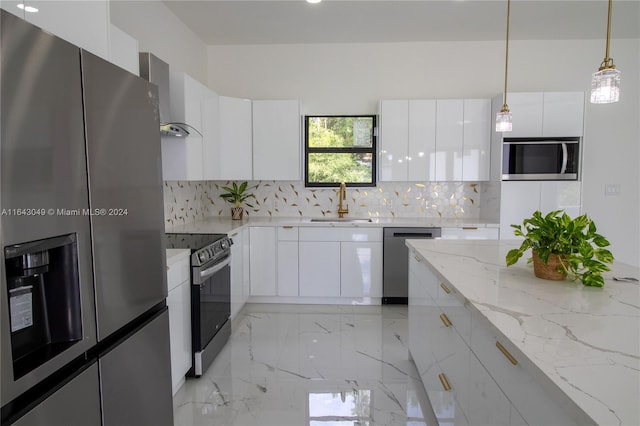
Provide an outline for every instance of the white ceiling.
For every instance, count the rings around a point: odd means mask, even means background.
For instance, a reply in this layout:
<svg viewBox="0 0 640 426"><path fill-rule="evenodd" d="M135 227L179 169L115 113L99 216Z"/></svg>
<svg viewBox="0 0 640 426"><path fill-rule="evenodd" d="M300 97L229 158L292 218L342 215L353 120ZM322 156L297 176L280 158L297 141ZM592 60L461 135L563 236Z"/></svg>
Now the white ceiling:
<svg viewBox="0 0 640 426"><path fill-rule="evenodd" d="M505 40L506 0L449 0L445 1L427 0L400 1L366 0L325 0L318 4L309 4L302 0L271 1L267 0L166 0L165 4L207 45L391 42L434 41ZM513 0L511 4L511 39L601 39L606 35L607 0ZM613 2L612 38L640 38L640 0L617 0Z"/></svg>

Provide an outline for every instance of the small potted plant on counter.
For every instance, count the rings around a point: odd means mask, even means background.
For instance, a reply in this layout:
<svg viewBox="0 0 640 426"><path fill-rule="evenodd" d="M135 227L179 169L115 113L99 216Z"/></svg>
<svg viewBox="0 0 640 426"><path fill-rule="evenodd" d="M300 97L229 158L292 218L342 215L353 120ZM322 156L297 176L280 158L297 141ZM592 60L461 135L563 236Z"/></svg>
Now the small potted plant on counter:
<svg viewBox="0 0 640 426"><path fill-rule="evenodd" d="M237 182L232 182L231 187L227 186L223 186L222 189L228 192L220 194L222 198L229 202L234 203L234 207L232 207L232 220L242 220L244 211L242 205L248 198L255 197L253 193L245 193L249 183L245 181L238 186Z"/></svg>
<svg viewBox="0 0 640 426"><path fill-rule="evenodd" d="M563 210L556 210L544 215L539 211L534 212L532 217L524 220L522 225L511 225L515 235L525 238L520 247L509 251L506 256L506 266L514 265L526 250L532 249L532 257L527 260L534 263L534 273L536 277L554 280L562 280L569 276L575 279L579 279L585 286L604 287L604 279L601 274L610 268L605 263L612 263L614 258L611 252L605 248L610 244L606 238L596 233L596 224L584 214L572 220Z"/></svg>

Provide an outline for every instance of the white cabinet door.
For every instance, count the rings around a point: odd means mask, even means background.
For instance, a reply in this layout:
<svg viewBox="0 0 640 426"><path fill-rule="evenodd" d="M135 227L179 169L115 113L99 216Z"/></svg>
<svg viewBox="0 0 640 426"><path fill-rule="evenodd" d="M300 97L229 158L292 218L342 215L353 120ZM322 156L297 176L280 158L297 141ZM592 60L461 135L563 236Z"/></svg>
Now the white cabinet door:
<svg viewBox="0 0 640 426"><path fill-rule="evenodd" d="M341 296L352 297L382 297L382 243L378 242L342 242L340 264Z"/></svg>
<svg viewBox="0 0 640 426"><path fill-rule="evenodd" d="M323 241L319 242L299 241L299 296L340 297L340 242L331 242Z"/></svg>
<svg viewBox="0 0 640 426"><path fill-rule="evenodd" d="M276 228L274 227L249 227L250 235L250 260L251 296L274 296L277 294L276 287Z"/></svg>
<svg viewBox="0 0 640 426"><path fill-rule="evenodd" d="M542 136L547 137L570 137L583 135L584 119L584 92L545 92L543 95L543 125Z"/></svg>
<svg viewBox="0 0 640 426"><path fill-rule="evenodd" d="M38 9L38 13L26 13L24 18L29 22L45 30L50 32L67 41L109 61L109 42L110 18L109 1L104 0L88 1L67 1L31 0L27 4Z"/></svg>
<svg viewBox="0 0 640 426"><path fill-rule="evenodd" d="M250 232L248 229L244 229L241 234L242 244L242 251L243 273L243 304L246 303L250 295L250 285L251 281L250 268Z"/></svg>
<svg viewBox="0 0 640 426"><path fill-rule="evenodd" d="M379 158L380 164L379 181L407 181L407 167L409 128L409 102L406 100L385 100L380 102L380 139Z"/></svg>
<svg viewBox="0 0 640 426"><path fill-rule="evenodd" d="M531 93L511 93L507 95L507 101L509 108L512 113L512 119L513 127L512 131L503 133L503 137L541 137L543 124L543 92L533 92Z"/></svg>
<svg viewBox="0 0 640 426"><path fill-rule="evenodd" d="M292 181L301 179L301 161L300 116L299 102L295 100L256 100L252 101L253 115L253 180L287 180Z"/></svg>
<svg viewBox="0 0 640 426"><path fill-rule="evenodd" d="M408 122L409 126L408 141L408 181L435 181L436 125L436 100L409 100L409 117Z"/></svg>
<svg viewBox="0 0 640 426"><path fill-rule="evenodd" d="M437 181L458 181L462 180L462 161L463 139L463 100L459 99L448 99L444 100L437 100L436 107L436 171L435 176Z"/></svg>
<svg viewBox="0 0 640 426"><path fill-rule="evenodd" d="M298 241L278 241L278 275L277 296L298 296L298 278L299 274L298 265Z"/></svg>
<svg viewBox="0 0 640 426"><path fill-rule="evenodd" d="M110 61L131 73L139 76L139 54L138 41L134 38L116 26L111 24L110 27Z"/></svg>
<svg viewBox="0 0 640 426"><path fill-rule="evenodd" d="M464 99L463 149L462 158L463 163L462 168L463 173L462 178L465 181L485 181L490 179L491 128L490 130L491 116L491 103L490 99Z"/></svg>
<svg viewBox="0 0 640 426"><path fill-rule="evenodd" d="M230 267L231 281L231 319L233 320L241 310L245 303L243 291L244 276L243 275L244 269L242 251L243 253L242 240L243 229L233 232L230 236L233 242L231 249L231 263Z"/></svg>
<svg viewBox="0 0 640 426"><path fill-rule="evenodd" d="M237 179L248 180L252 179L252 118L251 101L246 99L242 99L220 96L220 152L221 164L220 177L224 180L233 180Z"/></svg>
<svg viewBox="0 0 640 426"><path fill-rule="evenodd" d="M531 214L540 208L540 182L536 181L519 181L517 182L503 181L501 186L500 229L500 239L516 239L510 224L522 225L523 220L531 216Z"/></svg>
<svg viewBox="0 0 640 426"><path fill-rule="evenodd" d="M540 210L544 215L554 210L564 210L567 214L573 218L580 215L581 211L581 182L577 181L544 181L540 183L541 187L540 198Z"/></svg>
<svg viewBox="0 0 640 426"><path fill-rule="evenodd" d="M190 281L186 281L175 288L168 293L167 302L169 313L171 370L173 395L175 395L184 381L185 375L191 366L191 315L190 306L191 302L190 287Z"/></svg>
<svg viewBox="0 0 640 426"><path fill-rule="evenodd" d="M469 423L473 425L511 425L511 403L486 370L473 353L470 356L469 380L470 384L469 389L469 403L467 411Z"/></svg>
<svg viewBox="0 0 640 426"><path fill-rule="evenodd" d="M203 180L221 180L221 165L224 160L220 154L221 149L220 144L220 115L219 96L212 92L212 97L202 101L201 105L202 125L202 151L203 173Z"/></svg>

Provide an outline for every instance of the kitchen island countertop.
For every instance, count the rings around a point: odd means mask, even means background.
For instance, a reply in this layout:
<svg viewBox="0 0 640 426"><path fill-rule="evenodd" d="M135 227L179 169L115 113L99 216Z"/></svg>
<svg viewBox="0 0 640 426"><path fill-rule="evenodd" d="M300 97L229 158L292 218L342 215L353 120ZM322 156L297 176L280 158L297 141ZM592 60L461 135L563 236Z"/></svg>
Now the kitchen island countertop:
<svg viewBox="0 0 640 426"><path fill-rule="evenodd" d="M408 240L407 245L423 258L436 275L455 289L474 315L475 320L486 320L494 331L508 339L526 359L530 374L541 381L551 382L551 390L559 398L568 398L597 425L640 425L640 283L616 281L612 277L640 277L640 268L616 262L611 271L604 274L606 282L603 288L585 287L578 281L549 281L536 278L530 266L523 257L517 264L507 268L505 264L505 256L508 250L519 245L517 241L476 241Z"/></svg>

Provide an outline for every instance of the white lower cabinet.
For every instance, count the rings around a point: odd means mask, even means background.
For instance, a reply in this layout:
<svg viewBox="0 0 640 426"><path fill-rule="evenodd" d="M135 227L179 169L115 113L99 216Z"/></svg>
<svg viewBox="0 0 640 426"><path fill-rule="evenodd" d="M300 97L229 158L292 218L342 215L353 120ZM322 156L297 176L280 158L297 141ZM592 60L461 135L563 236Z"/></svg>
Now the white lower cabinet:
<svg viewBox="0 0 640 426"><path fill-rule="evenodd" d="M298 227L290 226L281 226L277 228L277 236L278 240L277 247L277 257L278 261L277 270L277 296L299 296L299 269L298 265L299 261L298 246Z"/></svg>
<svg viewBox="0 0 640 426"><path fill-rule="evenodd" d="M276 227L250 227L250 275L251 279L250 288L250 292L251 296L276 296L277 292L276 271L277 260L276 257Z"/></svg>
<svg viewBox="0 0 640 426"><path fill-rule="evenodd" d="M520 363L514 365L497 348L496 341L500 341L491 330L490 325L477 314L469 311L456 295L455 289L440 281L419 255L412 251L409 260L409 351L416 365L436 416L440 424L498 425L571 425L576 424L562 407L562 402L553 400L543 388ZM508 342L501 342L507 351L515 352Z"/></svg>
<svg viewBox="0 0 640 426"><path fill-rule="evenodd" d="M340 276L341 288L340 295L350 297L382 297L382 272L379 266L382 265L382 244L379 242L342 242L340 246Z"/></svg>
<svg viewBox="0 0 640 426"><path fill-rule="evenodd" d="M336 297L340 296L340 242L328 241L299 241L299 296L306 296Z"/></svg>
<svg viewBox="0 0 640 426"><path fill-rule="evenodd" d="M230 267L231 271L231 320L235 319L238 314L246 302L249 295L244 286L245 278L244 234L248 231L243 229L235 230L229 235L233 242L231 249L231 262Z"/></svg>
<svg viewBox="0 0 640 426"><path fill-rule="evenodd" d="M171 362L172 389L174 396L184 382L186 372L191 368L191 310L190 255L188 250L183 250L184 254L168 257L167 264L167 281L168 289L167 304L169 312L170 352Z"/></svg>
<svg viewBox="0 0 640 426"><path fill-rule="evenodd" d="M299 296L306 296L370 298L382 298L382 228L375 228L341 227L337 228L311 227L301 227L299 231Z"/></svg>

